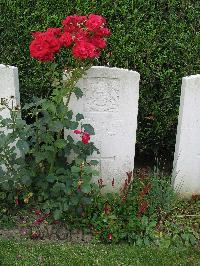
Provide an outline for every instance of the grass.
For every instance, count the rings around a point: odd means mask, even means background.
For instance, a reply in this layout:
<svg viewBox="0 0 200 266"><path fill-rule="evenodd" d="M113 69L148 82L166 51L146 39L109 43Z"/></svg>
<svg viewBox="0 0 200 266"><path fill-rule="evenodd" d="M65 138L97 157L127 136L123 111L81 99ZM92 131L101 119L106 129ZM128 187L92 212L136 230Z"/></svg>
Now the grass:
<svg viewBox="0 0 200 266"><path fill-rule="evenodd" d="M65 265L107 265L111 266L114 265L153 265L160 265L158 266L166 265L175 266L182 265L180 266L189 265L199 265L200 259L200 252L190 249L161 249L150 247L145 247L141 248L127 245L121 245L81 244L62 243L50 242L22 241L20 242L8 240L0 240L0 265L5 266L11 266L18 265L22 266L47 265L52 266L56 265L60 266Z"/></svg>

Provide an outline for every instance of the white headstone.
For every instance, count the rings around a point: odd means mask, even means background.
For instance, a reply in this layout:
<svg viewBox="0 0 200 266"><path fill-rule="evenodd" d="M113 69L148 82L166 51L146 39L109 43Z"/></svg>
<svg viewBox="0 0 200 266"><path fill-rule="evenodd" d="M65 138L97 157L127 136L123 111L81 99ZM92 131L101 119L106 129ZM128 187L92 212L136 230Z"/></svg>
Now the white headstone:
<svg viewBox="0 0 200 266"><path fill-rule="evenodd" d="M18 78L18 71L17 67L11 66L7 66L0 64L0 108L5 106L4 105L5 100L6 100L9 107L10 108L14 108L18 105L20 105L19 81ZM0 110L0 115L4 118L10 118L10 112L7 108L3 108L5 109ZM4 128L0 128L0 130L4 131L4 133L8 133L10 130L8 132L8 130ZM20 152L16 147L16 152L17 156L20 156ZM15 143L12 143L10 147L15 146ZM2 168L5 169L5 165L1 165Z"/></svg>
<svg viewBox="0 0 200 266"><path fill-rule="evenodd" d="M139 84L140 76L137 72L124 69L114 68L95 66L88 70L86 75L76 84L83 90L84 96L78 100L73 94L69 106L75 114L80 113L84 115L84 123L89 123L95 128L95 135L91 137L91 141L93 141L100 152L100 155L94 154L91 158L99 161L99 165L100 177L109 189L111 186L112 179L114 178L116 191L120 187L127 177L126 172L132 171L134 167L135 146L136 136L139 90Z"/></svg>
<svg viewBox="0 0 200 266"><path fill-rule="evenodd" d="M175 190L184 196L189 197L193 194L200 194L200 75L191 75L193 76L184 77L182 80L182 84L179 113L177 134L176 141L175 153L174 158L174 166L172 175L173 177L173 183Z"/></svg>
<svg viewBox="0 0 200 266"><path fill-rule="evenodd" d="M0 105L4 99L8 100L9 106L11 107L13 103L14 106L19 105L20 105L20 97L19 88L18 71L17 67L11 66L6 66L2 64L0 64ZM0 112L0 115L6 118L10 117L10 114L8 109L5 109Z"/></svg>

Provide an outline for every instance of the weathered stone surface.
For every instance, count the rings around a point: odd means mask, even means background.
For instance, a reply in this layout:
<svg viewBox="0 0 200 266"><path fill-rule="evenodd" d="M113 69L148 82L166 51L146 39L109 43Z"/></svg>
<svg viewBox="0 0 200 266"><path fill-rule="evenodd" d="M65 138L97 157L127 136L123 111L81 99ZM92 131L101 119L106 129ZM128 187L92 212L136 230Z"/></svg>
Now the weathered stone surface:
<svg viewBox="0 0 200 266"><path fill-rule="evenodd" d="M9 109L4 106L5 100L9 108L13 109L20 105L19 81L18 78L18 71L17 67L11 66L7 66L0 64L0 115L4 118L10 118L10 113ZM5 128L0 128L0 130L7 134L10 131ZM20 151L16 148L17 157L18 156L20 156ZM4 170L6 169L5 165L1 165L1 166ZM15 141L14 143L10 146L15 146Z"/></svg>
<svg viewBox="0 0 200 266"><path fill-rule="evenodd" d="M98 168L101 174L100 179L101 177L106 185L107 183L107 188L111 188L111 184L113 177L115 180L115 188L118 189L127 177L126 172L133 170L134 166L135 144L136 136L139 90L139 85L140 75L136 72L118 68L100 67L92 67L82 79L76 84L83 90L84 96L78 100L73 94L69 105L75 114L82 113L85 117L84 122L92 125L95 130L95 135L91 139L100 151L100 155L95 154L90 158L99 160L99 164ZM75 137L79 138L79 136L73 136Z"/></svg>
<svg viewBox="0 0 200 266"><path fill-rule="evenodd" d="M193 194L200 194L200 75L191 75L193 76L184 77L182 81L182 85L180 103L178 124L176 142L175 152L174 157L173 180L173 184L176 191L180 192L184 197L189 197Z"/></svg>
<svg viewBox="0 0 200 266"><path fill-rule="evenodd" d="M0 64L0 100L2 103L2 100L7 99L9 102L9 106L11 107L13 103L13 106L20 105L20 97L19 88L18 71L17 67L11 66L7 66ZM8 109L5 109L1 111L0 114L1 115L5 118L10 116Z"/></svg>

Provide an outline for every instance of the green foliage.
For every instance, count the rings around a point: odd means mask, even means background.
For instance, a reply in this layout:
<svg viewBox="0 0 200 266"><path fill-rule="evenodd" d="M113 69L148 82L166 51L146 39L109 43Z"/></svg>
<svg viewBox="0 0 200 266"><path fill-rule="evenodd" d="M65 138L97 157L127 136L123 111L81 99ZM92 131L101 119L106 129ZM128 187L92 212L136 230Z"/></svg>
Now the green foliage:
<svg viewBox="0 0 200 266"><path fill-rule="evenodd" d="M137 144L137 152L144 152L156 156L161 152L172 154L174 149L175 138L181 82L181 77L198 73L200 64L199 50L200 46L199 23L200 6L198 1L168 0L155 1L147 0L117 0L113 2L109 0L62 1L52 0L44 1L40 0L36 2L32 0L22 1L1 1L1 13L0 17L1 33L0 61L5 64L16 65L19 69L21 98L23 103L31 101L32 92L39 97L48 95L52 79L52 74L45 74L51 65L47 64L38 64L29 57L29 45L31 38L30 32L45 30L49 27L59 26L61 20L68 15L76 13L82 15L92 13L100 14L108 19L108 25L112 32L107 49L97 63L103 65L126 68L138 71L141 75ZM63 56L57 59L60 70L69 57L68 53L63 50ZM74 67L74 63L71 58L67 67Z"/></svg>
<svg viewBox="0 0 200 266"><path fill-rule="evenodd" d="M87 132L87 134L94 134L94 130L92 126L88 124L79 125L80 121L84 118L81 114L74 115L73 113L63 101L64 94L67 98L67 104L69 98L73 92L74 85L86 68L76 68L72 74L72 78L65 82L64 87L55 88L51 96L44 99L35 97L32 102L24 105L23 109L31 117L32 123L28 124L20 118L20 111L12 105L10 106L8 100L4 102L4 107L9 109L11 118L6 118L0 117L0 127L5 130L0 130L0 191L3 191L4 199L11 208L15 203L17 207L30 203L39 206L46 213L51 213L56 221L68 213L73 216L79 215L85 205L90 205L91 194L98 189L91 181L93 176L98 175L97 171L92 169L89 162L87 162L87 157L95 151L99 152L92 142L85 144L80 140L76 142L73 137L74 133L73 130L83 127L83 132ZM64 127L66 137L64 139Z"/></svg>
<svg viewBox="0 0 200 266"><path fill-rule="evenodd" d="M71 243L59 243L56 241L52 242L46 241L39 242L35 241L26 241L0 240L0 259L1 265L24 265L28 266L49 265L81 265L85 266L90 265L109 266L122 265L153 266L168 265L175 266L179 265L184 266L190 265L195 266L199 265L199 260L200 256L199 251L188 248L179 248L175 249L157 248L151 246L141 247L137 247L130 245L117 245L87 244L87 245Z"/></svg>
<svg viewBox="0 0 200 266"><path fill-rule="evenodd" d="M148 175L141 171L138 175L134 175L132 179L128 178L120 190L120 194L114 193L103 193L96 196L85 214L88 217L79 221L79 226L84 226L84 222L89 223L93 233L96 238L105 243L113 243L126 242L141 246L148 245L153 243L161 247L167 247L171 246L175 247L186 246L198 246L200 240L199 236L200 228L198 223L199 219L199 205L200 201L191 201L187 205L178 199L167 179L154 174ZM189 214L190 221L187 220L187 216L181 215L182 212ZM195 214L195 208L197 211Z"/></svg>

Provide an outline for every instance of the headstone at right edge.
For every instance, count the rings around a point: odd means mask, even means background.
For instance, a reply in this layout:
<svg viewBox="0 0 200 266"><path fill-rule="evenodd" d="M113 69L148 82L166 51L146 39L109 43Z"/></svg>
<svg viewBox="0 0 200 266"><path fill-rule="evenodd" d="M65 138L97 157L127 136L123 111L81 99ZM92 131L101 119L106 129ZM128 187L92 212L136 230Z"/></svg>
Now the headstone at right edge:
<svg viewBox="0 0 200 266"><path fill-rule="evenodd" d="M191 76L185 77L182 79L182 83L180 103L178 123L175 151L174 157L173 172L172 174L173 178L173 183L174 189L184 197L189 198L193 195L200 195L200 75L193 75Z"/></svg>

